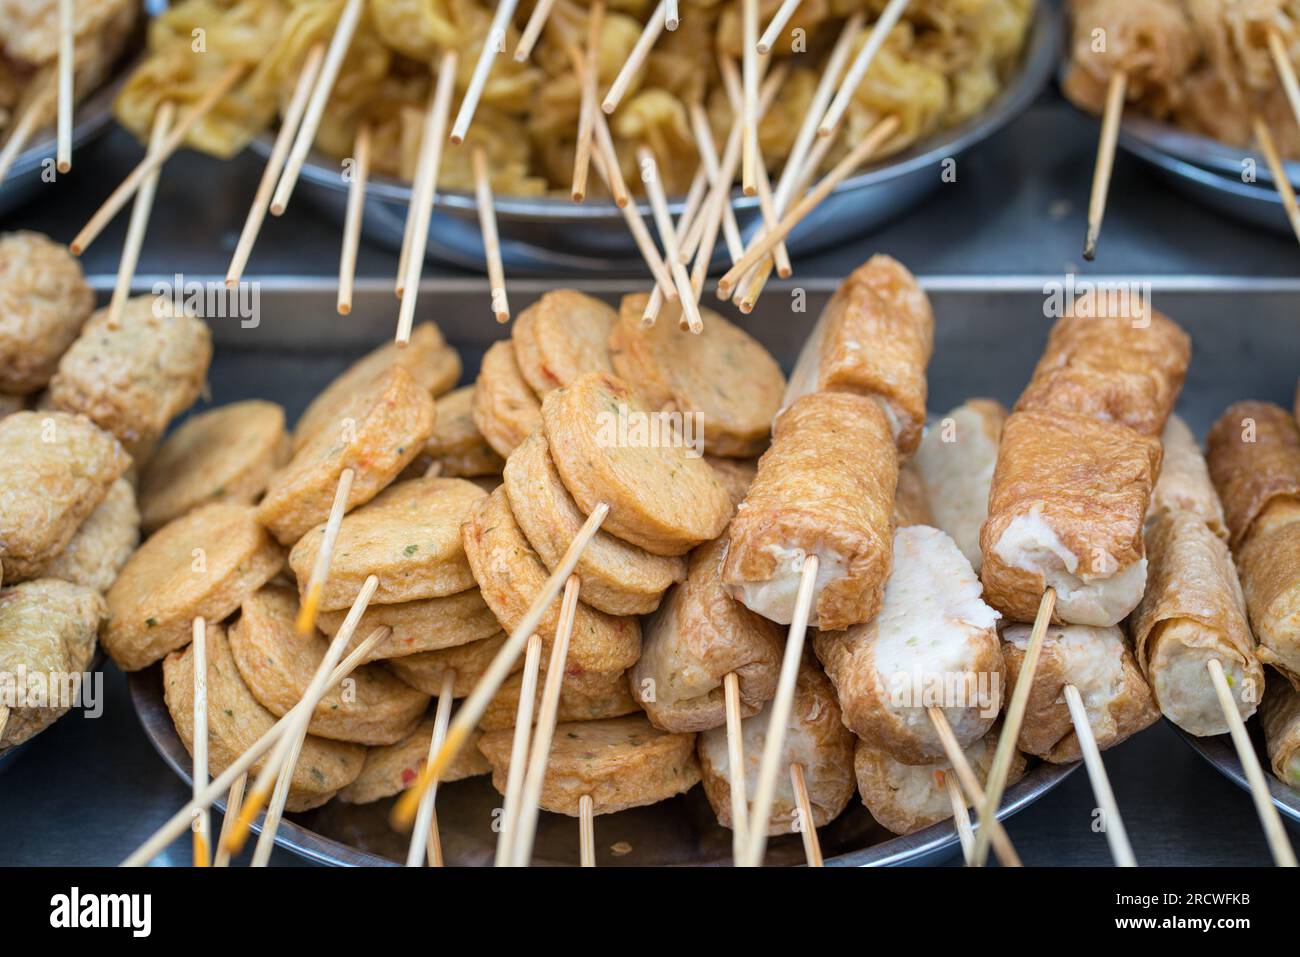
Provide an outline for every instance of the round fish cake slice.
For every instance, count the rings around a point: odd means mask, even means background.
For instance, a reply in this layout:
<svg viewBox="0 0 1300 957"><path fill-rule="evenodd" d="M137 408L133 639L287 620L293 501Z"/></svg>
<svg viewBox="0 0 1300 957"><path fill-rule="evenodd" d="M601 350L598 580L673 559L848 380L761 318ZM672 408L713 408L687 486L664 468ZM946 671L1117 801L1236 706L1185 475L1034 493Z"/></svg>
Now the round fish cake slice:
<svg viewBox="0 0 1300 957"><path fill-rule="evenodd" d="M107 596L110 618L101 635L105 650L124 671L140 670L190 641L193 618L200 616L213 623L226 619L283 568L284 553L256 520L252 507L215 503L200 508L166 526L149 539L129 558Z"/></svg>
<svg viewBox="0 0 1300 957"><path fill-rule="evenodd" d="M540 403L520 372L512 346L505 340L494 343L485 353L472 397L472 419L487 443L502 457L508 457L515 447L540 426L541 418Z"/></svg>
<svg viewBox="0 0 1300 957"><path fill-rule="evenodd" d="M647 329L641 321L649 295L635 294L623 297L618 320L608 341L615 373L631 385L651 408L691 414L700 421L704 448L709 454L744 458L757 455L766 447L772 422L780 406L786 382L778 364L759 342L718 314L704 308L704 331L698 336L685 334L672 323L656 323Z"/></svg>
<svg viewBox="0 0 1300 957"><path fill-rule="evenodd" d="M255 698L274 715L280 718L299 702L328 651L328 642L315 633L303 638L294 631L298 604L292 589L268 585L244 601L239 618L229 630L230 647L239 671ZM408 735L427 709L429 697L400 681L379 666L360 666L341 683L328 691L314 710L308 731L323 738L369 745L392 745Z"/></svg>
<svg viewBox="0 0 1300 957"><path fill-rule="evenodd" d="M671 734L656 729L641 715L611 719L557 724L539 802L546 811L578 817L580 797L591 796L596 815L654 804L690 790L701 778L700 767L694 752L695 734ZM504 794L510 759L513 731L503 730L485 733L477 745L492 766L493 785Z"/></svg>
<svg viewBox="0 0 1300 957"><path fill-rule="evenodd" d="M627 673L607 677L602 687L575 688L568 680L562 683L557 712L557 722L586 721L619 717L640 712L640 708L632 696ZM522 686L522 673L516 673L506 679L497 693L491 700L478 726L485 732L515 727ZM542 684L538 683L535 699L534 724L543 692Z"/></svg>
<svg viewBox="0 0 1300 957"><path fill-rule="evenodd" d="M513 516L548 569L555 569L586 519L565 487L550 457L544 435L536 431L511 454L503 474ZM602 531L597 531L580 557L574 571L582 580L582 600L593 607L614 615L648 614L656 609L665 591L675 582L685 578L685 562L682 558L657 556Z"/></svg>
<svg viewBox="0 0 1300 957"><path fill-rule="evenodd" d="M375 646L366 659L372 661L455 647L488 638L500 631L500 625L484 601L479 588L475 587L453 595L390 605L371 604L363 614L347 651L351 651L377 627L388 626L393 633ZM319 612L317 627L328 636L336 634L346 617L347 609Z"/></svg>
<svg viewBox="0 0 1300 957"><path fill-rule="evenodd" d="M84 417L58 412L18 412L0 419L0 552L8 580L17 581L34 576L67 547L83 523L103 499L113 483L127 471L131 461L117 440Z"/></svg>
<svg viewBox="0 0 1300 957"><path fill-rule="evenodd" d="M273 403L254 399L215 408L191 417L163 442L144 469L140 481L141 519L147 534L203 504L214 501L253 505L266 488L271 474L288 460L289 447L283 408Z"/></svg>
<svg viewBox="0 0 1300 957"><path fill-rule="evenodd" d="M334 405L337 416L328 427L321 425L285 466L274 473L257 512L258 518L284 545L292 545L311 529L327 520L342 472L351 467L355 472L348 508L355 508L374 498L416 456L434 426L434 401L400 364L377 374L351 393L347 401Z"/></svg>
<svg viewBox="0 0 1300 957"><path fill-rule="evenodd" d="M621 433L620 422L631 424L651 420L625 383L607 374L593 373L547 395L542 414L551 460L580 510L587 515L602 501L610 507L603 529L656 555L678 556L722 533L735 510L730 498L708 464L675 441L642 441Z"/></svg>
<svg viewBox="0 0 1300 957"><path fill-rule="evenodd" d="M310 403L297 422L293 435L293 453L300 451L320 428L335 429L338 422L349 414L341 410L348 408L354 395L381 373L396 366L402 366L411 376L417 385L434 399L452 389L461 376L462 367L458 354L445 341L438 327L433 322L424 322L414 328L408 346L399 348L391 341L361 358L336 378Z"/></svg>
<svg viewBox="0 0 1300 957"><path fill-rule="evenodd" d="M76 338L94 308L94 293L84 277L80 263L65 247L36 232L21 231L0 235L0 392L25 395L43 388L54 373L60 358Z"/></svg>
<svg viewBox="0 0 1300 957"><path fill-rule="evenodd" d="M111 587L120 571L139 543L140 533L140 517L136 507L135 494L130 482L120 477L110 488L109 492L78 530L69 544L43 571L42 576L79 584L105 594Z"/></svg>
<svg viewBox="0 0 1300 957"><path fill-rule="evenodd" d="M512 515L504 489L499 489L476 505L461 531L466 554L484 599L506 631L512 631L522 620L549 576L546 567L534 552ZM633 617L615 617L594 609L579 600L567 659L565 680L578 687L604 687L612 676L623 672L638 659L641 646L639 622ZM561 600L558 595L535 629L544 641L543 669L546 664L559 620Z"/></svg>
<svg viewBox="0 0 1300 957"><path fill-rule="evenodd" d="M474 505L486 495L480 488L462 479L422 478L393 484L367 504L346 515L340 526L328 577L321 595L321 607L328 610L349 608L368 575L377 575L380 582L372 601L377 604L394 604L450 595L472 588L476 584L465 557L459 529ZM290 552L289 564L298 579L300 589L305 592L326 529L322 524L304 536Z"/></svg>
<svg viewBox="0 0 1300 957"><path fill-rule="evenodd" d="M505 462L488 443L474 421L472 413L474 386L464 386L437 399L435 427L423 450L423 457L441 466L440 474L445 477L475 477L487 475L500 475Z"/></svg>
<svg viewBox="0 0 1300 957"><path fill-rule="evenodd" d="M25 672L29 690L40 680L49 681L51 696L39 704L5 701L10 707L8 719L0 733L0 754L38 734L67 712L75 702L82 674L91 664L99 627L108 612L102 596L82 586L52 579L39 579L0 590L0 673L8 682Z"/></svg>
<svg viewBox="0 0 1300 957"><path fill-rule="evenodd" d="M399 793L410 787L422 772L427 759L434 728L434 718L428 717L401 743L368 749L362 771L357 779L338 793L338 800L352 804L367 804ZM491 767L476 746L482 733L475 729L439 777L440 785L490 773Z"/></svg>
<svg viewBox="0 0 1300 957"><path fill-rule="evenodd" d="M595 371L612 372L608 341L619 315L604 302L571 289L561 289L549 292L518 315L512 329L512 341L519 368L524 379L538 396L543 396L553 389L567 385L582 374Z"/></svg>
<svg viewBox="0 0 1300 957"><path fill-rule="evenodd" d="M436 697L440 693L444 676L449 669L454 671L453 697L463 698L471 693L507 639L505 632L498 632L495 636L470 643L440 650L409 655L389 660L386 665L402 682L428 695ZM524 659L523 655L516 657L511 669L511 674L523 669Z"/></svg>
<svg viewBox="0 0 1300 957"><path fill-rule="evenodd" d="M743 500L757 472L757 459L739 459L709 456L705 456L705 460L713 470L715 475L732 501L733 505L738 507Z"/></svg>
<svg viewBox="0 0 1300 957"><path fill-rule="evenodd" d="M206 636L210 773L218 776L275 724L276 718L257 701L239 673L224 628L209 623ZM304 740L299 761L294 769L286 809L292 812L308 810L326 803L342 788L356 780L364 764L367 749L361 745L327 740L310 734ZM167 655L163 663L164 698L181 741L192 755L194 738L194 667L192 646ZM259 774L268 757L264 754L249 770L251 778Z"/></svg>

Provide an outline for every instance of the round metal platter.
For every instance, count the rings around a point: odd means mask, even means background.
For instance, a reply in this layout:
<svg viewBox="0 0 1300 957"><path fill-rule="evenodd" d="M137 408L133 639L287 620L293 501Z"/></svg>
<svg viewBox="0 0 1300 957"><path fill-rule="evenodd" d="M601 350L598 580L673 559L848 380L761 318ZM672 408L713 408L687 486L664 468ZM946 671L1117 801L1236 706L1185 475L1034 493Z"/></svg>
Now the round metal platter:
<svg viewBox="0 0 1300 957"><path fill-rule="evenodd" d="M1219 772L1245 791L1250 792L1250 786L1229 735L1197 737L1174 725L1175 729L1187 744ZM1247 726L1264 771L1272 802L1282 814L1294 821L1300 822L1300 791L1287 786L1269 771L1269 763L1259 722L1252 719Z"/></svg>
<svg viewBox="0 0 1300 957"><path fill-rule="evenodd" d="M726 866L731 864L731 834L718 825L704 794L699 786L672 800L595 819L597 861L600 866ZM286 816L277 833L276 844L313 862L340 866L395 866L405 858L407 840L390 828L387 820L392 798L366 805L351 805L336 800L312 811ZM855 798L844 814L818 832L828 866L924 865L943 862L958 853L957 835L947 821L906 836L897 836L879 827ZM501 799L486 775L439 787L436 811L446 863L453 866L488 866L493 862L496 834L491 828ZM176 731L163 699L160 664L128 676L131 696L145 733L168 765L189 784L191 759ZM541 813L533 861L536 866L562 866L578 864L577 820L560 815ZM1007 790L999 816L1004 819L1046 794L1078 767L1036 762L1022 780ZM766 860L769 865L797 865L805 860L801 842L796 835L771 839ZM214 806L224 812L224 800ZM260 832L261 818L253 827Z"/></svg>

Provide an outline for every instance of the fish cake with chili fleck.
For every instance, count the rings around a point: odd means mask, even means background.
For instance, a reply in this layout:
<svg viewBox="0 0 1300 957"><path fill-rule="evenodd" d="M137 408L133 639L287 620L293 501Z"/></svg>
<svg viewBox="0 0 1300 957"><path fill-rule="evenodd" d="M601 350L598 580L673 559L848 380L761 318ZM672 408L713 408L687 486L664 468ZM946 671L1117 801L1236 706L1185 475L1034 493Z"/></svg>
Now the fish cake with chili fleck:
<svg viewBox="0 0 1300 957"><path fill-rule="evenodd" d="M338 800L350 804L367 804L398 794L411 786L422 772L426 763L434 728L434 717L428 717L408 736L399 743L368 749L360 776L337 794ZM490 773L491 767L476 746L482 732L473 729L464 744L439 776L440 785Z"/></svg>
<svg viewBox="0 0 1300 957"><path fill-rule="evenodd" d="M452 595L387 605L372 603L362 615L352 640L346 649L349 653L377 627L386 626L391 629L391 634L375 646L365 660L372 661L455 647L488 638L500 631L500 625L484 601L479 588L475 587ZM316 626L327 635L335 635L346 618L348 609L319 612Z"/></svg>
<svg viewBox="0 0 1300 957"><path fill-rule="evenodd" d="M607 342L619 315L604 302L571 289L560 289L548 292L518 315L512 329L512 341L517 362L524 379L539 397L554 389L567 385L582 374L595 371L613 372Z"/></svg>
<svg viewBox="0 0 1300 957"><path fill-rule="evenodd" d="M443 681L448 672L454 672L453 697L462 698L470 694L481 679L508 637L503 631L494 636L466 644L429 652L423 652L392 659L386 662L386 667L404 683L428 695L437 697L440 693ZM515 657L510 674L523 669L524 657L520 655Z"/></svg>
<svg viewBox="0 0 1300 957"><path fill-rule="evenodd" d="M473 421L490 447L504 458L541 424L541 409L537 397L522 376L511 344L504 340L493 344L485 354L474 387L471 408Z"/></svg>
<svg viewBox="0 0 1300 957"><path fill-rule="evenodd" d="M436 402L436 419L434 429L423 450L422 458L427 460L425 467L435 462L440 465L440 475L444 477L476 477L488 475L500 475L504 466L504 461L487 441L474 421L472 410L474 386L465 386L440 397Z"/></svg>
<svg viewBox="0 0 1300 957"><path fill-rule="evenodd" d="M579 689L566 679L561 685L557 714L557 722L586 721L619 717L638 713L641 709L632 696L628 673L607 676L601 687L594 686L589 682ZM479 727L485 732L515 727L522 687L523 674L517 672L505 680L497 693L490 701L479 723ZM544 686L539 682L535 694L534 724L537 719Z"/></svg>

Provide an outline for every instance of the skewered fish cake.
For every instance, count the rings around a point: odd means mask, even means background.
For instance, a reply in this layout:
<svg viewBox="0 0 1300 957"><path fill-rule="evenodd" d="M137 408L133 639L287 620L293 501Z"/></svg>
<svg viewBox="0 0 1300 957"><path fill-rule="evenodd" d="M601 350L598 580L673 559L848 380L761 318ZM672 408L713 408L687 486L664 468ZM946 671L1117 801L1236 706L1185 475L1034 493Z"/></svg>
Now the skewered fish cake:
<svg viewBox="0 0 1300 957"><path fill-rule="evenodd" d="M59 359L76 338L94 307L94 294L84 277L80 263L63 246L36 232L0 233L0 392L25 395L43 388L55 372Z"/></svg>
<svg viewBox="0 0 1300 957"><path fill-rule="evenodd" d="M347 647L349 652L363 641L377 627L386 626L392 629L391 635L377 644L365 660L372 661L455 647L488 638L500 631L500 625L484 601L478 587L447 596L388 605L370 604L360 619L353 639ZM347 609L321 611L317 620L317 627L328 636L335 635L346 618Z"/></svg>
<svg viewBox="0 0 1300 957"><path fill-rule="evenodd" d="M424 459L440 465L440 474L444 477L475 477L501 474L505 462L488 443L474 421L472 412L473 386L466 386L454 390L437 399L434 428L424 448L419 465Z"/></svg>
<svg viewBox="0 0 1300 957"><path fill-rule="evenodd" d="M612 372L608 341L619 315L612 308L599 300L573 290L561 289L548 292L517 316L510 336L522 377L539 397L556 388L568 385L581 375L590 372Z"/></svg>
<svg viewBox="0 0 1300 957"><path fill-rule="evenodd" d="M109 590L123 566L138 545L140 537L140 517L136 507L134 491L128 479L120 478L110 486L108 493L77 531L68 545L42 572L42 576L80 584L102 594Z"/></svg>
<svg viewBox="0 0 1300 957"><path fill-rule="evenodd" d="M431 716L417 726L413 732L399 743L367 749L361 774L350 784L338 792L337 798L345 803L366 804L397 794L412 785L425 766L434 729L434 720ZM491 767L476 746L481 733L476 730L438 777L443 784L490 773Z"/></svg>
<svg viewBox="0 0 1300 957"><path fill-rule="evenodd" d="M1293 788L1300 788L1300 694L1292 683L1276 675L1270 675L1261 710L1261 717L1268 754L1273 772L1283 783Z"/></svg>
<svg viewBox="0 0 1300 957"><path fill-rule="evenodd" d="M505 340L494 343L485 354L474 387L471 410L473 421L489 446L504 458L508 458L514 448L541 425L541 405L521 374L512 344Z"/></svg>
<svg viewBox="0 0 1300 957"><path fill-rule="evenodd" d="M893 519L896 528L918 525L937 526L923 479L913 460L902 465L899 470L893 513Z"/></svg>
<svg viewBox="0 0 1300 957"><path fill-rule="evenodd" d="M1212 484L1205 459L1191 431L1183 420L1175 414L1167 420L1162 436L1163 459L1159 477L1153 491L1148 517L1163 513L1187 512L1197 516L1218 536L1227 542L1228 532L1222 504Z"/></svg>
<svg viewBox="0 0 1300 957"><path fill-rule="evenodd" d="M739 459L709 456L705 455L705 460L713 470L716 477L730 498L734 506L738 506L743 500L757 472L757 459Z"/></svg>
<svg viewBox="0 0 1300 957"><path fill-rule="evenodd" d="M557 713L557 722L577 722L613 718L639 713L640 709L632 696L627 674L609 675L599 686L590 681L580 688L568 681L562 682ZM523 676L518 672L506 679L487 707L478 725L485 732L513 728L517 718ZM539 705L543 692L540 682L537 688L535 705ZM534 709L534 723L539 715Z"/></svg>
<svg viewBox="0 0 1300 957"><path fill-rule="evenodd" d="M1221 499L1233 549L1240 549L1251 536L1300 517L1300 431L1291 415L1279 406L1263 402L1238 402L1228 407L1211 428L1207 438L1207 461L1210 476Z"/></svg>
<svg viewBox="0 0 1300 957"><path fill-rule="evenodd" d="M440 693L444 676L449 669L454 671L453 698L467 697L478 683L507 638L505 632L498 632L494 636L465 644L428 652L423 652L391 659L386 662L387 668L404 683L427 694L435 697ZM512 666L512 674L522 669L524 662L522 656L517 656Z"/></svg>

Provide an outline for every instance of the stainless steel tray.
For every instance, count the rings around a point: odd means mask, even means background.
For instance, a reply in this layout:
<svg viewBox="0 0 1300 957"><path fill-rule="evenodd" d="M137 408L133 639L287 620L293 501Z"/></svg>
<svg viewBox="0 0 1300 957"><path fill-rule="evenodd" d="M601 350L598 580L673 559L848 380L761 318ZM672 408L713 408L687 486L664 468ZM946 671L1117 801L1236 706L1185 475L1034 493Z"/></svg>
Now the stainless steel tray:
<svg viewBox="0 0 1300 957"><path fill-rule="evenodd" d="M865 234L914 205L941 185L938 165L945 159L958 157L1006 125L1032 102L1051 76L1059 49L1060 17L1054 3L1040 1L1018 72L985 112L961 125L943 132L848 179L792 232L787 244L793 255L807 254ZM645 271L620 213L611 202L573 203L565 199L497 197L496 205L503 259L511 274L633 274ZM482 272L484 257L473 194L449 191L437 193L429 234L428 257ZM374 177L368 187L362 233L375 242L392 249L400 248L410 193L409 184L389 177ZM314 152L303 170L299 191L342 224L348 196L336 160ZM742 234L747 238L761 221L756 198L737 195L733 200ZM262 157L269 155L274 137L267 132L251 144ZM712 266L723 266L725 252L720 243ZM650 220L649 206L640 206L641 215ZM670 203L676 214L682 204Z"/></svg>
<svg viewBox="0 0 1300 957"><path fill-rule="evenodd" d="M1196 752L1225 777L1247 792L1251 790L1239 759L1229 736L1199 737L1190 734L1175 725L1175 729L1181 738ZM1257 719L1252 718L1248 725L1256 752L1264 769L1272 802L1282 814L1294 821L1300 822L1300 792L1282 783L1269 769L1269 764L1262 732Z"/></svg>

